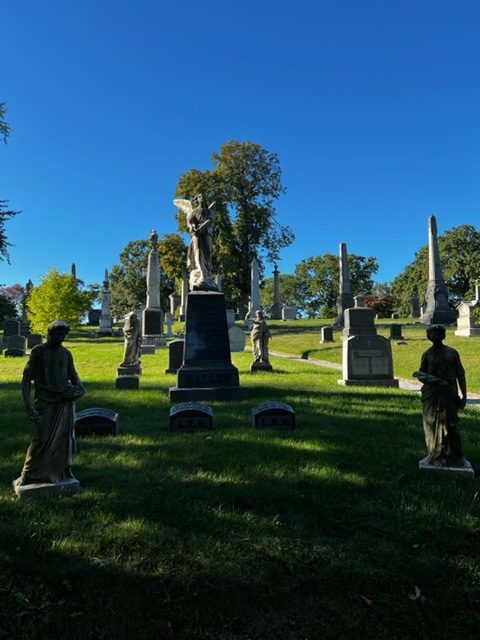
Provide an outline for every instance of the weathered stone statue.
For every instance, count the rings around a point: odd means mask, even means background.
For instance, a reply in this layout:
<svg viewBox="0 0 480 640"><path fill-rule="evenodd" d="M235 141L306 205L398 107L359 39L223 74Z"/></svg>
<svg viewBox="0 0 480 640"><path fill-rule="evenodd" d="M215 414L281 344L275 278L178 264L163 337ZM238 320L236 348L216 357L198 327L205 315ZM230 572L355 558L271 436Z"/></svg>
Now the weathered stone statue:
<svg viewBox="0 0 480 640"><path fill-rule="evenodd" d="M208 205L206 198L203 194L196 194L191 200L175 199L174 204L185 213L187 226L191 239L187 257L187 266L190 272L190 290L213 291L218 290L212 275L212 248L214 225L215 203Z"/></svg>
<svg viewBox="0 0 480 640"><path fill-rule="evenodd" d="M66 322L56 320L49 325L46 343L34 347L23 372L22 387L22 394L28 414L33 422L33 438L27 452L22 474L14 483L14 489L19 496L30 485L50 484L55 485L65 485L61 488L71 492L79 489L79 483L74 477L71 470L74 445L75 400L84 394L84 388L76 371L71 353L61 344L70 330ZM31 398L31 384L33 380L35 387L35 397L33 405Z"/></svg>
<svg viewBox="0 0 480 640"><path fill-rule="evenodd" d="M268 345L271 335L261 310L257 310L255 316L251 321L252 323L251 338L254 356L254 362L252 363L251 370L258 369L264 369L271 370L272 368L269 359L269 354Z"/></svg>
<svg viewBox="0 0 480 640"><path fill-rule="evenodd" d="M465 372L458 353L455 349L444 345L443 341L446 335L445 328L440 325L433 325L427 329L426 334L432 345L422 356L420 369L413 374L423 383L422 389L423 423L428 454L421 462L438 467L461 467L470 466L463 455L459 426L458 410L464 408L467 400L467 392ZM461 393L461 399L458 394L457 383Z"/></svg>
<svg viewBox="0 0 480 640"><path fill-rule="evenodd" d="M141 329L140 323L135 312L129 312L125 318L125 324L123 330L125 342L124 343L124 351L123 360L119 367L135 367L140 365L140 361L139 359L142 340Z"/></svg>

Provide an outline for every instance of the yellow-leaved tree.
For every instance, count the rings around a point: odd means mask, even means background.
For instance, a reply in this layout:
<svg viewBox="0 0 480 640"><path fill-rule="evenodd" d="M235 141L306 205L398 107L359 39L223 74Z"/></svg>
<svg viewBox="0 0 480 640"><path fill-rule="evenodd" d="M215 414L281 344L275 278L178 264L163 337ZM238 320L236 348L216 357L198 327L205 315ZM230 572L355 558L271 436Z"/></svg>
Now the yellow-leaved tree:
<svg viewBox="0 0 480 640"><path fill-rule="evenodd" d="M78 327L83 317L91 306L96 294L91 291L82 291L79 287L77 281L73 274L61 273L54 267L44 276L40 278L40 284L32 288L29 295L27 313L34 332L46 335L49 324L55 320L64 320L73 328Z"/></svg>

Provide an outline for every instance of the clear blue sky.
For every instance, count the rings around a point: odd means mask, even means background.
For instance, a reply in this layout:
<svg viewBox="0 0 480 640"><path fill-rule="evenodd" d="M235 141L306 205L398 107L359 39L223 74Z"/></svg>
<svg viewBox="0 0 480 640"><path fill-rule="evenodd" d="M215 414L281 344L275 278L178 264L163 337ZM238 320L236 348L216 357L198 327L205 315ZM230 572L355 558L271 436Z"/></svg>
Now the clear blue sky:
<svg viewBox="0 0 480 640"><path fill-rule="evenodd" d="M209 169L211 152L229 139L252 140L279 155L287 193L277 202L278 220L291 225L297 237L293 246L284 251L279 270L289 273L302 258L336 250L343 240L351 252L379 258L379 282L391 279L413 259L414 252L427 241L427 216L435 211L440 232L463 223L480 224L480 3L476 1L369 0L219 1L93 0L1 0L0 9L1 39L0 100L7 103L7 120L13 129L7 145L0 145L0 196L23 212L7 224L12 264L0 263L0 283L37 281L51 266L67 272L75 261L78 276L88 283L99 282L129 240L147 237L154 226L160 234L176 230L172 200L179 174L192 168Z"/></svg>

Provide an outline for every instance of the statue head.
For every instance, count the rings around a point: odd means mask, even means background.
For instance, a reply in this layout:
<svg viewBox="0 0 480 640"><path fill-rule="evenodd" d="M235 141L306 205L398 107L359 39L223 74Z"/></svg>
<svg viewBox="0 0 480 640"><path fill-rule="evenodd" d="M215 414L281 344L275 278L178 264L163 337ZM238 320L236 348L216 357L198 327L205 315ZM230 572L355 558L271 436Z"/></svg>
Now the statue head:
<svg viewBox="0 0 480 640"><path fill-rule="evenodd" d="M191 200L192 208L201 207L208 207L207 202L205 197L202 193L198 193L193 196Z"/></svg>
<svg viewBox="0 0 480 640"><path fill-rule="evenodd" d="M47 331L47 344L54 346L59 346L64 340L66 336L70 330L70 326L65 321L61 320L55 320L48 326Z"/></svg>
<svg viewBox="0 0 480 640"><path fill-rule="evenodd" d="M428 327L426 331L426 335L429 340L435 345L441 344L446 336L446 331L444 326L440 325L433 325Z"/></svg>

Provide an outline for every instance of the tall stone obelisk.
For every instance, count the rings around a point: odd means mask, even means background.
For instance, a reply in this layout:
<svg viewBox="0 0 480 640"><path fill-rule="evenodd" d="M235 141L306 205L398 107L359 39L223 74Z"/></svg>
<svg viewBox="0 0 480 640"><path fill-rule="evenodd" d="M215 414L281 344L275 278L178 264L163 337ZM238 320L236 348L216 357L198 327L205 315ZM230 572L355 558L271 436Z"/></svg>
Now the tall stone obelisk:
<svg viewBox="0 0 480 640"><path fill-rule="evenodd" d="M255 318L256 311L261 310L259 275L260 270L258 262L256 258L253 258L251 265L251 292L248 311L246 320L247 319Z"/></svg>
<svg viewBox="0 0 480 640"><path fill-rule="evenodd" d="M272 306L270 308L270 318L273 319L278 320L282 318L282 303L281 301L280 290L279 271L277 266L275 263L273 275L274 281L274 298Z"/></svg>
<svg viewBox="0 0 480 640"><path fill-rule="evenodd" d="M109 284L108 271L106 270L103 284L103 288L101 292L101 313L99 325L98 335L107 336L112 336L111 297L109 290Z"/></svg>
<svg viewBox="0 0 480 640"><path fill-rule="evenodd" d="M158 250L158 235L156 230L152 230L149 238L150 250L148 257L147 274L147 296L146 305L142 315L142 335L144 344L151 344L160 345L164 344L163 329L163 314L160 304L160 268Z"/></svg>
<svg viewBox="0 0 480 640"><path fill-rule="evenodd" d="M428 222L429 262L429 280L425 296L426 304L426 308L421 320L424 325L443 324L451 324L456 322L456 312L448 305L448 291L444 279L440 259L437 231L437 225L435 215L430 215Z"/></svg>
<svg viewBox="0 0 480 640"><path fill-rule="evenodd" d="M335 325L340 327L344 327L344 313L346 309L354 307L354 299L351 291L350 276L346 243L342 242L339 246L339 271L340 275L339 288L339 295L337 299L337 309L338 313Z"/></svg>

